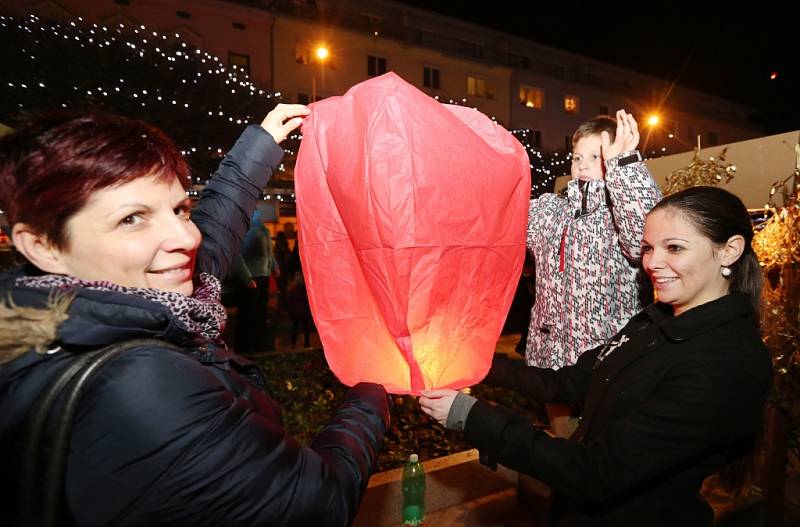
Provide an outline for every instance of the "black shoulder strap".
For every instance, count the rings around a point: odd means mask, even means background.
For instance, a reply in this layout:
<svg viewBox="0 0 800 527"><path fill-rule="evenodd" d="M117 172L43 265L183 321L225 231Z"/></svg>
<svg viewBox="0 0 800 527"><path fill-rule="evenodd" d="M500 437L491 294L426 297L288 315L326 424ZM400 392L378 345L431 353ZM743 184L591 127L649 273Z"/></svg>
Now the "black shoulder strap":
<svg viewBox="0 0 800 527"><path fill-rule="evenodd" d="M22 527L55 526L60 523L64 478L73 421L83 392L100 369L119 355L135 348L153 347L181 349L173 345L157 339L134 339L110 345L106 347L79 355L40 395L30 411L26 421L21 467L19 520ZM47 455L43 457L43 438L55 406L56 410L52 418L53 425Z"/></svg>

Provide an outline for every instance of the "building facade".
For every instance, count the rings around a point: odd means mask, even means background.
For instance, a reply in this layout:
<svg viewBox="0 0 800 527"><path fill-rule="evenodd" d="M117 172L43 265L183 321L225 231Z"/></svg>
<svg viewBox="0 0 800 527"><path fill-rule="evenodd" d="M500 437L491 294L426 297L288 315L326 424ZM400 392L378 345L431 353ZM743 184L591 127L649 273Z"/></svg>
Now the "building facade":
<svg viewBox="0 0 800 527"><path fill-rule="evenodd" d="M650 157L694 149L699 137L702 147L734 142L763 135L763 129L752 124L753 108L679 86L671 86L658 79L439 14L388 0L313 1L309 0L0 0L3 11L21 14L30 13L61 19L80 17L92 22L147 28L175 35L221 58L231 66L247 70L258 86L281 93L286 102L306 102L343 93L354 84L392 70L410 83L439 100L475 107L509 129L529 128L532 147L547 151L569 150L571 134L580 123L596 115L624 108L634 113L641 124L644 150ZM648 125L648 117L658 115L658 124Z"/></svg>

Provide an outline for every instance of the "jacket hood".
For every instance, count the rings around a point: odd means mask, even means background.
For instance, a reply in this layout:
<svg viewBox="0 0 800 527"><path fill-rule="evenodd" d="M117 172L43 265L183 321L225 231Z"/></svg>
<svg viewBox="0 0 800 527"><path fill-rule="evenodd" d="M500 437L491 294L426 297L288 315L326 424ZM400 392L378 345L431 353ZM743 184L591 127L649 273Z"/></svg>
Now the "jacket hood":
<svg viewBox="0 0 800 527"><path fill-rule="evenodd" d="M0 299L2 332L0 336L0 356L16 353L23 347L25 351L33 347L42 352L45 348L61 345L70 346L77 349L100 347L122 340L141 338L157 338L182 346L189 346L196 342L196 337L171 312L168 307L137 296L105 291L79 289L57 293L51 290L14 285L16 279L25 274L24 268L0 274Z"/></svg>
<svg viewBox="0 0 800 527"><path fill-rule="evenodd" d="M7 298L5 302L0 303L0 365L7 363L32 348L41 354L56 340L58 327L68 318L67 311L73 295L66 294L52 296L45 305L39 308L15 305L12 298Z"/></svg>

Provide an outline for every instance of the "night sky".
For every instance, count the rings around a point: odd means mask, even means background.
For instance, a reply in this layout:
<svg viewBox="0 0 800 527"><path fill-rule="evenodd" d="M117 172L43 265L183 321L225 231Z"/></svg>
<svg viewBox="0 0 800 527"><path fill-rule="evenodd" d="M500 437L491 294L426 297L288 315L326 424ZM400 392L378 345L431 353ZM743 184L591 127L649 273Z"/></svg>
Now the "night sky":
<svg viewBox="0 0 800 527"><path fill-rule="evenodd" d="M464 9L464 2L406 0L407 3L590 57L747 104L761 113L768 134L800 129L800 81L798 77L800 41L798 19L787 4L746 2L744 7L731 9L731 3L717 7L705 2L695 2L695 12L680 4L661 2L638 2L635 9L610 1L581 4L561 1L548 7L542 2L517 2L497 0L483 4L491 7ZM769 80L773 71L778 73L776 80ZM771 12L757 11L766 8Z"/></svg>

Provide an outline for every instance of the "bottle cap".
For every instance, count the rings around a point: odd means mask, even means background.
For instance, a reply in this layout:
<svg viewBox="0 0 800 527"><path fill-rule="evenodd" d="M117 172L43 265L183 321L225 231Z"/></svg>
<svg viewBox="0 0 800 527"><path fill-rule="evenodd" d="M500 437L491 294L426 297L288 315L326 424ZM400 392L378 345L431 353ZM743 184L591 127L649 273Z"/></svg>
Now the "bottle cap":
<svg viewBox="0 0 800 527"><path fill-rule="evenodd" d="M411 454L409 457L409 461L413 463L417 463L418 461L418 455L416 454Z"/></svg>

